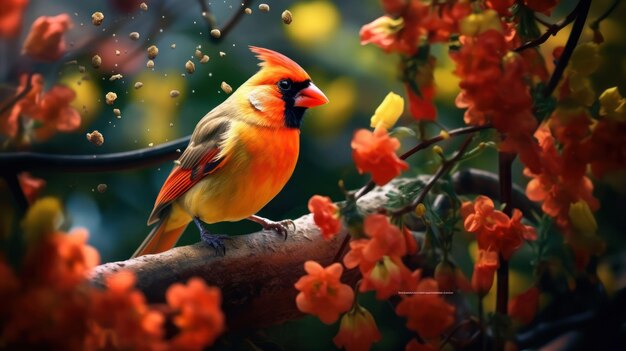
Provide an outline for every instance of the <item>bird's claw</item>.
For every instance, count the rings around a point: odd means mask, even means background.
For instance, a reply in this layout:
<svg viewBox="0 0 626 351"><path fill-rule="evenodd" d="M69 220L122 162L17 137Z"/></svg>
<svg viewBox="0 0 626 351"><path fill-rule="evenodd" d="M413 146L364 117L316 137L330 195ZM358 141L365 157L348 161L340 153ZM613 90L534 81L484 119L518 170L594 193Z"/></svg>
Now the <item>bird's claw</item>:
<svg viewBox="0 0 626 351"><path fill-rule="evenodd" d="M201 231L201 241L213 248L214 248L216 255L220 255L225 256L226 252L226 248L224 244L224 240L230 240L231 238L226 235L216 235L212 234L205 230Z"/></svg>
<svg viewBox="0 0 626 351"><path fill-rule="evenodd" d="M290 228L293 227L294 232L296 228L295 224L292 220L272 221L267 220L266 222L262 224L264 230L271 230L284 237L284 240L287 240Z"/></svg>

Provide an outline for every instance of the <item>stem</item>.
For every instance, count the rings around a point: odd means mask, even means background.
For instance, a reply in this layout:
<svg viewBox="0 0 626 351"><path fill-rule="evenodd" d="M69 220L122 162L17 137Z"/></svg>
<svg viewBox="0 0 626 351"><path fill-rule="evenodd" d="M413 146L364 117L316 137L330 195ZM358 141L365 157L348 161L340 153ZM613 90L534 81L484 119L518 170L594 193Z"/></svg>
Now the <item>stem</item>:
<svg viewBox="0 0 626 351"><path fill-rule="evenodd" d="M550 96L558 84L561 77L562 76L582 33L589 11L591 3L591 0L581 0L578 4L575 10L578 14L574 22L571 32L561 56L558 61L550 79L544 91L544 96L546 97Z"/></svg>
<svg viewBox="0 0 626 351"><path fill-rule="evenodd" d="M5 104L0 108L0 115L1 115L10 110L18 101L24 97L31 91L32 87L32 78L33 74L31 71L29 74L28 72L27 80L25 88L21 92L17 94Z"/></svg>
<svg viewBox="0 0 626 351"><path fill-rule="evenodd" d="M516 155L512 153L499 152L498 156L499 166L500 194L500 202L505 205L503 212L510 217L513 209L512 202L512 164ZM509 279L509 267L508 262L500 253L499 258L499 267L497 271L497 285L496 308L496 312L504 316L508 314ZM496 340L496 350L503 350L504 345L503 340Z"/></svg>
<svg viewBox="0 0 626 351"><path fill-rule="evenodd" d="M423 141L409 150L402 154L399 158L405 160L417 152L445 139L458 136L472 133L491 128L492 127L491 123L479 126L472 126L455 129L448 132L448 138L440 135L434 137ZM355 194L356 199L358 199L369 192L375 188L376 184L372 181L370 181Z"/></svg>
<svg viewBox="0 0 626 351"><path fill-rule="evenodd" d="M217 28L217 24L208 4L207 5L206 0L198 0L200 6L202 11L202 16L207 23L209 27L209 31L213 30L213 29Z"/></svg>
<svg viewBox="0 0 626 351"><path fill-rule="evenodd" d="M483 297L479 295L478 302L478 314L479 322L481 330L481 336L482 351L486 351L487 347L487 337L486 332L487 328L484 324L484 307L483 302L484 304Z"/></svg>
<svg viewBox="0 0 626 351"><path fill-rule="evenodd" d="M470 135L463 143L455 155L450 160L444 160L440 167L433 177L432 176L415 200L408 205L396 210L388 211L384 209L380 209L379 212L387 213L393 216L399 216L407 213L413 211L418 204L422 203L428 193L440 178L448 173L452 168L461 158L470 144L474 136Z"/></svg>
<svg viewBox="0 0 626 351"><path fill-rule="evenodd" d="M210 36L211 40L214 42L218 42L222 41L225 36L232 30L241 19L245 12L245 10L254 0L242 0L241 5L228 21L224 24L220 30L221 36L217 38ZM202 11L206 14L203 16L209 27L209 32L214 29L218 27L209 7L205 2L207 0L199 0Z"/></svg>
<svg viewBox="0 0 626 351"><path fill-rule="evenodd" d="M607 8L607 10L589 25L593 29L598 29L601 22L610 16L615 9L616 9L619 4L621 0L614 0L612 4Z"/></svg>
<svg viewBox="0 0 626 351"><path fill-rule="evenodd" d="M580 14L581 8L580 10L581 3L589 0L581 0L577 5L566 17L551 25L545 22L541 21L539 22L550 27L545 31L542 35L535 39L527 42L522 45L514 50L515 52L519 52L529 48L535 47L540 45L547 41L551 36L555 35L562 29L568 25L576 19Z"/></svg>

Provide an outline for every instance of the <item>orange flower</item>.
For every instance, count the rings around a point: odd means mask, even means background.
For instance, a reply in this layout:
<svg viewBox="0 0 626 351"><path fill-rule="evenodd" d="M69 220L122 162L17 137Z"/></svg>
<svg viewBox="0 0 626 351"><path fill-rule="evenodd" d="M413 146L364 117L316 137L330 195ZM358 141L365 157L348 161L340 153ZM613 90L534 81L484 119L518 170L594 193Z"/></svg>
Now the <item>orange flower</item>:
<svg viewBox="0 0 626 351"><path fill-rule="evenodd" d="M21 30L24 10L25 10L28 4L29 0L5 0L0 8L0 38L13 38L17 36Z"/></svg>
<svg viewBox="0 0 626 351"><path fill-rule="evenodd" d="M61 289L70 289L85 279L89 273L99 262L99 253L92 247L87 245L88 233L86 229L82 228L78 228L68 234L57 232L43 238L41 242L37 243L35 247L31 247L26 258L25 270L30 278L28 283L45 285Z"/></svg>
<svg viewBox="0 0 626 351"><path fill-rule="evenodd" d="M409 270L398 257L383 256L370 270L363 272L363 279L360 285L360 291L363 292L375 290L377 299L382 300L387 299L401 291L411 290L412 286L413 278Z"/></svg>
<svg viewBox="0 0 626 351"><path fill-rule="evenodd" d="M472 289L482 298L487 294L493 285L495 272L499 265L498 253L494 251L489 251L480 249L478 253L478 258L475 263L471 281Z"/></svg>
<svg viewBox="0 0 626 351"><path fill-rule="evenodd" d="M64 86L57 85L52 87L49 91L44 94L39 105L39 110L37 114L32 115L33 119L42 122L42 126L35 130L36 135L39 140L45 140L52 136L56 131L63 132L69 132L75 130L80 126L81 118L80 114L69 104L75 99L76 95L73 90Z"/></svg>
<svg viewBox="0 0 626 351"><path fill-rule="evenodd" d="M351 145L353 150L352 156L358 170L361 174L365 172L371 173L373 181L380 186L384 185L403 171L408 169L408 164L397 157L396 152L400 146L398 139L389 136L384 128L377 128L373 133L365 129L361 129L355 132Z"/></svg>
<svg viewBox="0 0 626 351"><path fill-rule="evenodd" d="M420 96L407 84L405 84L405 89L407 93L409 101L409 110L411 114L416 120L435 121L437 114L436 108L433 101L435 93L435 87L433 84L426 86L420 86Z"/></svg>
<svg viewBox="0 0 626 351"><path fill-rule="evenodd" d="M331 240L341 229L341 222L339 212L339 208L332 202L330 198L318 195L314 195L308 202L308 208L313 215L313 219L315 223L321 230L322 236L325 240Z"/></svg>
<svg viewBox="0 0 626 351"><path fill-rule="evenodd" d="M508 223L508 217L502 212L495 209L493 201L489 198L481 195L476 198L473 204L470 202L463 202L461 211L464 221L465 230L469 232L490 231L495 230L498 224Z"/></svg>
<svg viewBox="0 0 626 351"><path fill-rule="evenodd" d="M590 159L591 169L595 178L603 178L606 174L626 169L626 121L614 120L607 118L602 118L594 127L591 137L586 140L583 144L583 148L593 155Z"/></svg>
<svg viewBox="0 0 626 351"><path fill-rule="evenodd" d="M65 32L70 29L73 25L69 15L64 13L53 17L42 16L36 19L33 23L29 33L25 40L22 51L25 54L35 59L43 61L53 61L58 59L64 54L66 47L64 36Z"/></svg>
<svg viewBox="0 0 626 351"><path fill-rule="evenodd" d="M348 351L352 351L369 350L374 342L380 341L381 335L377 327L375 320L368 310L357 304L341 318L340 326L338 334L332 340L338 348L344 348Z"/></svg>
<svg viewBox="0 0 626 351"><path fill-rule="evenodd" d="M28 172L23 172L18 175L18 180L21 188L28 202L32 204L46 184L46 181L42 179L34 177Z"/></svg>
<svg viewBox="0 0 626 351"><path fill-rule="evenodd" d="M407 328L416 331L420 335L427 340L437 338L448 328L453 324L455 319L454 315L455 311L455 307L447 303L441 296L436 294L439 290L437 283L434 279L426 278L420 281L417 286L416 293L402 299L396 308L396 313L400 316L407 317Z"/></svg>
<svg viewBox="0 0 626 351"><path fill-rule="evenodd" d="M365 259L364 254L364 250L368 245L370 241L369 239L354 239L349 242L350 249L344 257L343 262L347 269L351 269L360 266L361 271L367 271L371 269L374 265L376 261L370 261Z"/></svg>
<svg viewBox="0 0 626 351"><path fill-rule="evenodd" d="M43 76L39 74L34 74L31 78L31 90L21 99L17 101L10 111L0 117L0 132L1 132L10 137L15 137L18 129L19 118L21 114L31 114L36 113L38 104L41 98L44 83ZM20 94L26 89L28 75L23 73L20 77L20 84L16 91L15 96Z"/></svg>
<svg viewBox="0 0 626 351"><path fill-rule="evenodd" d="M398 227L390 223L387 216L380 214L371 214L364 219L364 232L370 239L363 251L364 258L368 261L373 262L380 260L384 256L396 256L400 257L406 255L406 243L405 238Z"/></svg>
<svg viewBox="0 0 626 351"><path fill-rule="evenodd" d="M540 291L535 285L509 301L508 311L511 318L518 320L524 324L530 323L534 318L539 308L539 303Z"/></svg>
<svg viewBox="0 0 626 351"><path fill-rule="evenodd" d="M180 314L174 317L174 324L180 329L180 333L175 336L171 341L173 349L196 350L201 350L208 346L213 344L216 339L224 330L224 316L220 308L221 302L221 294L218 288L207 286L201 278L190 278L186 285L178 283L171 285L166 292L166 298L167 302L171 307L180 311Z"/></svg>
<svg viewBox="0 0 626 351"><path fill-rule="evenodd" d="M403 226L403 233L407 250L407 254L412 255L412 254L416 254L419 250L418 244L415 238L410 230L405 226L404 228Z"/></svg>
<svg viewBox="0 0 626 351"><path fill-rule="evenodd" d="M325 268L315 261L306 261L304 265L305 270L308 274L300 278L295 284L295 288L300 291L296 298L296 303L299 310L316 316L323 322L327 324L334 323L338 318L340 313L347 311L351 307L354 297L354 292L349 286L340 282L340 279L343 269L340 263L335 263Z"/></svg>
<svg viewBox="0 0 626 351"><path fill-rule="evenodd" d="M133 272L127 271L119 271L104 278L106 290L97 290L92 292L91 297L88 324L89 332L86 343L86 350L118 349L149 350L165 350L165 344L162 340L164 333L163 328L164 318L162 314L150 310L146 303L144 295L138 290L134 288L136 278Z"/></svg>

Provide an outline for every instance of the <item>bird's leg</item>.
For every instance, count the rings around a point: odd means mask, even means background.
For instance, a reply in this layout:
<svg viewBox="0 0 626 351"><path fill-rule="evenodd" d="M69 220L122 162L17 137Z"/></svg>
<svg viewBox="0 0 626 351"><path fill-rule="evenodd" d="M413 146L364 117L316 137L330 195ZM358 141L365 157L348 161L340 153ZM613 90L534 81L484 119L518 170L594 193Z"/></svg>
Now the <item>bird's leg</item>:
<svg viewBox="0 0 626 351"><path fill-rule="evenodd" d="M295 230L296 228L295 223L291 220L285 220L276 222L256 215L253 215L247 218L247 219L257 223L261 225L264 230L271 230L283 236L286 241L291 226Z"/></svg>
<svg viewBox="0 0 626 351"><path fill-rule="evenodd" d="M226 251L226 248L224 244L223 240L231 238L226 235L215 235L210 233L204 226L202 221L198 217L194 217L193 220L200 232L201 236L201 241L207 244L212 247L215 251L218 256L220 254L225 255Z"/></svg>

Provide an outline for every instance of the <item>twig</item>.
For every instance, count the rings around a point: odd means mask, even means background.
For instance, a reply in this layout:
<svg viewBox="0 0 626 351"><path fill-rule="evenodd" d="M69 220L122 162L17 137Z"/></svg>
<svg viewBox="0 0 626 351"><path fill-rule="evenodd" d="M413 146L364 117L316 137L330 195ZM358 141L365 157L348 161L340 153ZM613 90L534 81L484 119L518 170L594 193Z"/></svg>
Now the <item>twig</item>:
<svg viewBox="0 0 626 351"><path fill-rule="evenodd" d="M582 2L586 0L581 0L573 10L564 18L554 24L551 25L545 22L540 21L540 23L550 26L542 35L535 39L527 42L522 45L513 51L519 52L529 48L538 46L542 44L548 40L550 36L556 35L559 31L568 25L576 19L580 15L581 9L580 7Z"/></svg>
<svg viewBox="0 0 626 351"><path fill-rule="evenodd" d="M455 155L450 159L444 161L436 173L430 179L414 200L410 204L395 210L389 211L381 208L379 212L387 213L393 216L399 216L405 214L414 210L418 204L422 203L424 199L430 190L440 178L449 172L452 168L461 158L470 144L474 136L470 135L463 143Z"/></svg>
<svg viewBox="0 0 626 351"><path fill-rule="evenodd" d="M578 13L573 25L572 30L563 51L547 84L543 93L545 98L546 97L550 96L556 87L569 61L582 33L590 8L591 0L580 0L575 10Z"/></svg>
<svg viewBox="0 0 626 351"><path fill-rule="evenodd" d="M145 148L132 151L98 155L55 155L33 152L22 152L0 153L0 169L9 169L13 171L38 170L51 170L67 172L101 172L142 168L169 160L175 160L189 143L189 136L151 148Z"/></svg>
<svg viewBox="0 0 626 351"><path fill-rule="evenodd" d="M207 23L209 28L209 32L214 29L219 29L221 34L219 38L214 37L210 36L211 40L215 42L219 42L232 30L242 17L245 13L245 9L252 3L252 0L246 0L242 1L240 5L241 5L228 21L221 27L223 28L218 28L217 23L208 5L205 0L198 0L198 1L203 12L203 17Z"/></svg>
<svg viewBox="0 0 626 351"><path fill-rule="evenodd" d="M402 154L399 158L403 160L408 158L417 152L426 148L440 141L445 140L449 137L454 137L458 136L472 133L491 128L491 124L486 124L481 126L473 126L460 128L449 131L447 137L440 135L434 137L423 141L409 150ZM375 184L372 180L365 185L365 186L358 190L355 196L357 199L366 194L370 191L375 188Z"/></svg>
<svg viewBox="0 0 626 351"><path fill-rule="evenodd" d="M614 0L612 4L607 8L607 10L589 25L593 29L598 29L601 22L610 16L615 9L616 9L619 4L621 0Z"/></svg>
<svg viewBox="0 0 626 351"><path fill-rule="evenodd" d="M206 0L198 0L200 6L202 11L202 16L207 23L209 27L209 31L217 28L217 24L208 4L207 5Z"/></svg>
<svg viewBox="0 0 626 351"><path fill-rule="evenodd" d="M468 325L476 322L473 318L469 318L462 321L456 325L444 339L440 342L439 346L439 350L442 350L445 345L450 342L453 336L460 330L464 327Z"/></svg>
<svg viewBox="0 0 626 351"><path fill-rule="evenodd" d="M26 86L24 88L21 92L17 94L5 104L0 108L0 115L1 115L10 110L17 102L28 94L32 88L32 80L33 72L29 72L27 78Z"/></svg>

